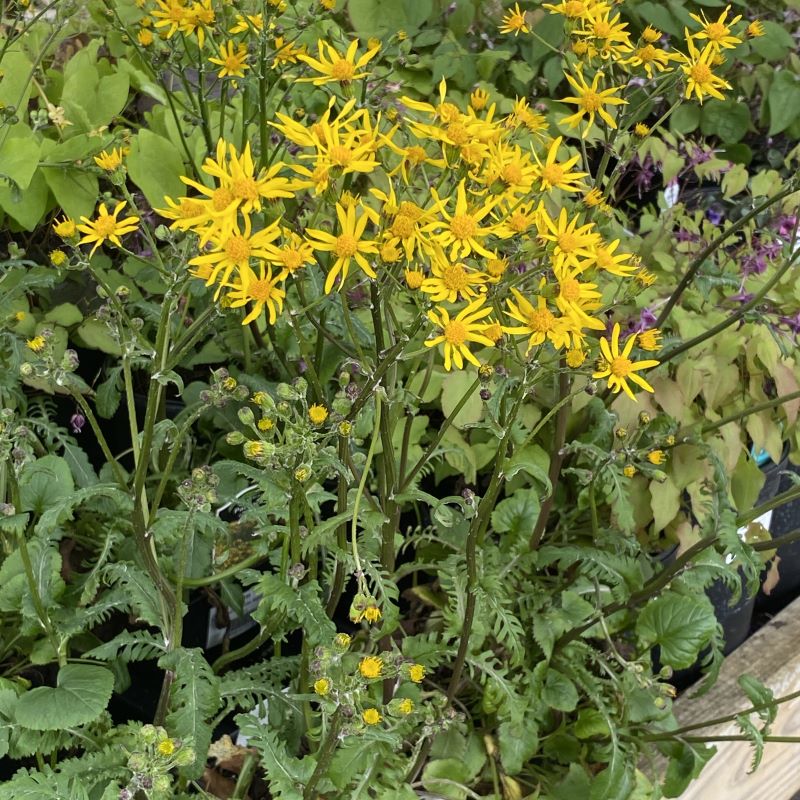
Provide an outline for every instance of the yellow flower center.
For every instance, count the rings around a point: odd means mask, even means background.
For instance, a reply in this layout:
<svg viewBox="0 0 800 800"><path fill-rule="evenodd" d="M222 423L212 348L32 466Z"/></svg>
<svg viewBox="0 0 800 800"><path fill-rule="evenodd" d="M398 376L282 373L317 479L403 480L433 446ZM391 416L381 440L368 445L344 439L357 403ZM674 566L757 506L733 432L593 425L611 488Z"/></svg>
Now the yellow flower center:
<svg viewBox="0 0 800 800"><path fill-rule="evenodd" d="M392 234L401 238L407 238L412 236L414 232L414 221L408 217L400 213L396 218L391 228Z"/></svg>
<svg viewBox="0 0 800 800"><path fill-rule="evenodd" d="M469 139L469 134L465 126L459 122L454 122L449 124L446 130L447 137L457 146L465 145Z"/></svg>
<svg viewBox="0 0 800 800"><path fill-rule="evenodd" d="M413 221L417 221L422 216L423 212L421 208L412 202L407 201L403 201L400 205L398 213L409 218Z"/></svg>
<svg viewBox="0 0 800 800"><path fill-rule="evenodd" d="M229 72L235 72L239 70L242 65L242 60L237 54L231 53L226 56L224 60L224 68Z"/></svg>
<svg viewBox="0 0 800 800"><path fill-rule="evenodd" d="M607 38L611 35L612 31L611 25L607 21L603 20L598 20L594 26L594 33L595 37L600 38Z"/></svg>
<svg viewBox="0 0 800 800"><path fill-rule="evenodd" d="M561 297L569 302L577 302L581 296L581 284L575 278L567 277L561 282L560 289L560 293Z"/></svg>
<svg viewBox="0 0 800 800"><path fill-rule="evenodd" d="M410 146L406 152L406 159L410 162L417 165L422 163L426 160L427 156L426 152L422 146Z"/></svg>
<svg viewBox="0 0 800 800"><path fill-rule="evenodd" d="M114 216L108 215L98 217L98 218L94 224L94 228L97 235L104 238L108 237L114 233L117 226L117 222Z"/></svg>
<svg viewBox="0 0 800 800"><path fill-rule="evenodd" d="M712 22L707 25L705 31L709 39L713 41L719 41L725 37L728 32L727 26L719 22Z"/></svg>
<svg viewBox="0 0 800 800"><path fill-rule="evenodd" d="M286 269L290 272L292 272L300 268L303 262L303 256L299 251L290 249L284 249L281 253L281 262Z"/></svg>
<svg viewBox="0 0 800 800"><path fill-rule="evenodd" d="M606 248L598 248L595 252L596 262L598 267L605 269L613 266L613 258Z"/></svg>
<svg viewBox="0 0 800 800"><path fill-rule="evenodd" d="M448 123L457 121L461 115L460 111L456 105L446 102L439 105L437 112L443 122Z"/></svg>
<svg viewBox="0 0 800 800"><path fill-rule="evenodd" d="M454 216L450 223L450 229L455 238L463 240L470 239L477 232L477 222L472 216L464 214Z"/></svg>
<svg viewBox="0 0 800 800"><path fill-rule="evenodd" d="M530 225L528 216L522 212L516 212L509 218L509 225L512 230L520 233L526 231Z"/></svg>
<svg viewBox="0 0 800 800"><path fill-rule="evenodd" d="M650 63L656 59L657 51L652 45L648 44L638 50L637 55L639 59L643 63Z"/></svg>
<svg viewBox="0 0 800 800"><path fill-rule="evenodd" d="M710 82L713 79L713 75L709 67L703 63L699 63L694 65L691 69L690 75L696 83L702 84Z"/></svg>
<svg viewBox="0 0 800 800"><path fill-rule="evenodd" d="M613 375L619 378L626 378L632 371L632 363L630 359L618 355L610 364L610 370Z"/></svg>
<svg viewBox="0 0 800 800"><path fill-rule="evenodd" d="M521 166L516 163L505 165L501 173L502 180L507 184L512 185L517 184L521 184L523 179L523 174Z"/></svg>
<svg viewBox="0 0 800 800"><path fill-rule="evenodd" d="M568 232L564 232L558 235L557 240L558 245L563 252L568 253L573 251L578 247L579 243L578 237L574 233Z"/></svg>
<svg viewBox="0 0 800 800"><path fill-rule="evenodd" d="M340 145L335 145L330 149L329 154L331 162L338 166L346 166L353 160L353 151L348 147Z"/></svg>
<svg viewBox="0 0 800 800"><path fill-rule="evenodd" d="M445 266L442 270L442 281L448 289L456 291L462 291L470 286L468 276L462 264L458 263Z"/></svg>
<svg viewBox="0 0 800 800"><path fill-rule="evenodd" d="M548 164L542 170L542 180L554 186L558 184L562 181L564 175L564 171L560 165L556 164Z"/></svg>
<svg viewBox="0 0 800 800"><path fill-rule="evenodd" d="M347 258L352 257L358 250L358 241L352 235L346 234L342 234L337 239L334 247L334 251L338 257Z"/></svg>
<svg viewBox="0 0 800 800"><path fill-rule="evenodd" d="M569 0L566 4L565 8L566 16L573 18L582 16L585 11L585 3L581 0Z"/></svg>
<svg viewBox="0 0 800 800"><path fill-rule="evenodd" d="M260 280L256 280L249 284L248 289L248 293L254 300L264 302L270 299L274 286L269 280L262 279Z"/></svg>
<svg viewBox="0 0 800 800"><path fill-rule="evenodd" d="M536 309L528 316L528 325L532 331L539 333L545 333L553 327L555 322L555 317L549 309L545 308Z"/></svg>
<svg viewBox="0 0 800 800"><path fill-rule="evenodd" d="M232 191L226 187L220 187L212 194L212 205L215 212L222 212L234 201L235 197Z"/></svg>
<svg viewBox="0 0 800 800"><path fill-rule="evenodd" d="M178 211L180 215L185 218L191 218L197 216L203 212L203 206L198 202L184 197L181 202Z"/></svg>
<svg viewBox="0 0 800 800"><path fill-rule="evenodd" d="M492 323L487 325L483 332L487 337L494 342L496 342L501 338L503 333L501 325L498 323Z"/></svg>
<svg viewBox="0 0 800 800"><path fill-rule="evenodd" d="M354 65L345 59L339 59L332 64L331 71L332 76L341 82L348 81L352 79L355 73L355 69Z"/></svg>
<svg viewBox="0 0 800 800"><path fill-rule="evenodd" d="M580 106L587 112L595 112L602 106L602 99L599 94L591 90L589 90L584 93L580 99Z"/></svg>
<svg viewBox="0 0 800 800"><path fill-rule="evenodd" d="M447 343L453 345L458 346L463 345L466 340L468 332L466 326L461 322L456 320L452 320L443 328L443 334Z"/></svg>
<svg viewBox="0 0 800 800"><path fill-rule="evenodd" d="M250 257L252 249L249 240L241 236L233 236L226 241L224 248L225 253L228 259L233 262L239 264L246 262Z"/></svg>
<svg viewBox="0 0 800 800"><path fill-rule="evenodd" d="M255 201L259 197L258 187L254 179L250 177L245 177L236 181L232 188L234 195L239 198L250 201Z"/></svg>

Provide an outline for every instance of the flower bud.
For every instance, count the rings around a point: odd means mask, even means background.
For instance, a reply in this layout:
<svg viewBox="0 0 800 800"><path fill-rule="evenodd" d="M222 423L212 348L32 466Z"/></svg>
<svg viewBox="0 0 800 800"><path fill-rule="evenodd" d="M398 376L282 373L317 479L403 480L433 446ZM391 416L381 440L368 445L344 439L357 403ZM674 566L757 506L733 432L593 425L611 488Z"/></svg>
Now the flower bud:
<svg viewBox="0 0 800 800"><path fill-rule="evenodd" d="M237 446L243 444L245 440L245 436L241 433L237 431L230 431L226 436L226 442L230 445Z"/></svg>
<svg viewBox="0 0 800 800"><path fill-rule="evenodd" d="M255 421L253 410L246 406L239 409L238 413L238 417L241 423L245 425L250 426L254 425Z"/></svg>

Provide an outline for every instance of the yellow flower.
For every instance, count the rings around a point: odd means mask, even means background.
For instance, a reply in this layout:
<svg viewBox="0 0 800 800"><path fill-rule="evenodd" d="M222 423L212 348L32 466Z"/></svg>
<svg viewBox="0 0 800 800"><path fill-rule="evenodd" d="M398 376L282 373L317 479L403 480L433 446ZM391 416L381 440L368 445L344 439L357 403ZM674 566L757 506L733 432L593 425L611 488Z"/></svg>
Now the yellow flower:
<svg viewBox="0 0 800 800"><path fill-rule="evenodd" d="M666 455L661 449L657 449L652 451L647 454L647 458L650 463L654 465L658 465L663 464L666 460Z"/></svg>
<svg viewBox="0 0 800 800"><path fill-rule="evenodd" d="M366 208L359 219L353 206L345 210L340 203L336 203L336 212L340 228L338 237L320 229L310 229L305 232L312 240L311 244L314 249L325 252L332 252L336 257L327 274L324 289L325 293L330 293L338 277L341 276L339 287L340 291L347 277L352 259L354 259L360 268L371 278L377 278L376 273L364 255L376 254L378 250L377 242L370 240L362 240L367 223L375 218L375 213Z"/></svg>
<svg viewBox="0 0 800 800"><path fill-rule="evenodd" d="M516 36L521 32L527 33L531 32L526 21L525 12L520 11L519 3L516 3L513 9L511 9L502 17L502 24L498 31L503 34L508 34L512 33Z"/></svg>
<svg viewBox="0 0 800 800"><path fill-rule="evenodd" d="M409 667L409 678L415 683L421 683L425 676L426 670L424 666L420 664L414 664Z"/></svg>
<svg viewBox="0 0 800 800"><path fill-rule="evenodd" d="M67 255L61 250L56 250L50 251L50 261L54 266L58 267L64 264L67 259Z"/></svg>
<svg viewBox="0 0 800 800"><path fill-rule="evenodd" d="M348 634L344 633L337 633L334 639L334 644L338 647L343 650L347 650L350 646L352 639Z"/></svg>
<svg viewBox="0 0 800 800"><path fill-rule="evenodd" d="M652 44L660 40L663 35L661 31L653 27L648 25L642 32L642 39L647 42Z"/></svg>
<svg viewBox="0 0 800 800"><path fill-rule="evenodd" d="M138 31L137 36L137 40L140 45L144 47L148 47L152 44L154 39L152 31L145 28L143 28Z"/></svg>
<svg viewBox="0 0 800 800"><path fill-rule="evenodd" d="M316 59L306 54L298 54L297 59L307 64L316 72L321 73L317 76L297 79L300 82L311 82L315 85L320 86L330 82L338 82L343 84L366 77L369 73L360 71L378 52L380 48L373 48L356 60L358 39L354 39L350 44L344 54L339 53L333 46L322 40L318 40L318 58Z"/></svg>
<svg viewBox="0 0 800 800"><path fill-rule="evenodd" d="M569 348L566 354L566 362L568 366L574 369L581 367L586 359L586 353L579 347Z"/></svg>
<svg viewBox="0 0 800 800"><path fill-rule="evenodd" d="M724 96L719 89L731 89L731 85L712 72L712 62L716 51L711 43L707 44L702 51L698 50L687 31L687 43L690 55L682 57L685 62L681 67L686 76L687 83L685 97L689 100L694 93L701 104L706 95L724 101Z"/></svg>
<svg viewBox="0 0 800 800"><path fill-rule="evenodd" d="M363 615L364 619L369 623L373 623L377 622L381 619L382 615L380 608L377 606L372 604L368 604L364 610Z"/></svg>
<svg viewBox="0 0 800 800"><path fill-rule="evenodd" d="M163 740L157 745L157 749L160 755L167 757L171 756L175 751L175 743L172 739L168 738Z"/></svg>
<svg viewBox="0 0 800 800"><path fill-rule="evenodd" d="M583 200L586 205L590 207L600 206L603 202L603 194L597 187L593 187L584 195Z"/></svg>
<svg viewBox="0 0 800 800"><path fill-rule="evenodd" d="M315 693L321 696L325 696L329 693L331 684L329 680L323 677L314 682L313 687Z"/></svg>
<svg viewBox="0 0 800 800"><path fill-rule="evenodd" d="M620 325L615 323L610 342L606 337L602 337L600 341L601 352L605 362L602 368L593 373L593 378L608 378L608 386L615 394L622 390L632 399L636 400L628 382L629 379L647 391L654 392L652 386L641 376L636 373L640 370L657 366L660 362L656 360L631 361L629 357L638 337L635 333L629 336L622 351L619 347Z"/></svg>
<svg viewBox="0 0 800 800"><path fill-rule="evenodd" d="M238 282L229 285L233 288L229 293L230 307L235 308L252 303L252 308L242 321L243 326L258 318L266 306L268 313L269 324L275 325L277 314L281 312L286 291L278 286L283 280L283 275L273 276L271 266L266 264L262 261L259 268L259 276L255 274L248 264L241 264L238 268Z"/></svg>
<svg viewBox="0 0 800 800"><path fill-rule="evenodd" d="M167 28L166 34L166 38L170 38L181 29L187 18L188 10L182 0L155 0L158 8L152 12L152 16L158 20L155 24L155 28Z"/></svg>
<svg viewBox="0 0 800 800"><path fill-rule="evenodd" d="M70 218L65 216L62 220L55 220L53 224L53 230L60 238L65 239L73 237L76 232L76 223Z"/></svg>
<svg viewBox="0 0 800 800"><path fill-rule="evenodd" d="M405 715L411 714L414 709L414 705L413 701L409 698L404 698L397 704L397 708L399 712Z"/></svg>
<svg viewBox="0 0 800 800"><path fill-rule="evenodd" d="M456 189L456 204L452 216L445 210L446 202L441 200L434 189L432 193L441 214L445 217L445 221L434 221L423 229L432 233L434 241L441 247L450 247L449 258L453 260L465 257L474 252L491 259L495 255L483 245L481 241L494 232L493 226L481 227L480 223L493 209L495 202L490 200L481 207L469 209L466 197L466 183L463 178Z"/></svg>
<svg viewBox="0 0 800 800"><path fill-rule="evenodd" d="M606 271L611 274L621 277L629 277L636 268L633 264L626 263L633 257L630 253L615 253L621 241L617 239L609 243L602 243L595 245L594 252L595 263L597 267Z"/></svg>
<svg viewBox="0 0 800 800"><path fill-rule="evenodd" d="M305 482L310 478L312 473L310 468L306 466L301 466L295 470L294 475L295 480L301 483Z"/></svg>
<svg viewBox="0 0 800 800"><path fill-rule="evenodd" d="M335 10L336 6L336 0L319 0L321 6L327 10L331 11Z"/></svg>
<svg viewBox="0 0 800 800"><path fill-rule="evenodd" d="M484 109L488 102L489 96L488 92L480 88L476 88L470 95L470 106L476 111L480 111Z"/></svg>
<svg viewBox="0 0 800 800"><path fill-rule="evenodd" d="M382 244L379 250L380 259L387 264L393 264L400 260L403 254L394 241L387 241Z"/></svg>
<svg viewBox="0 0 800 800"><path fill-rule="evenodd" d="M560 312L566 317L570 317L578 328L586 327L598 330L606 328L604 323L592 317L587 313L597 309L600 305L601 294L596 290L598 284L578 281L577 277L581 271L564 267L555 269L555 273L559 286L559 292L556 298L556 304Z"/></svg>
<svg viewBox="0 0 800 800"><path fill-rule="evenodd" d="M252 30L259 32L263 30L264 24L263 14L249 15L236 14L236 24L228 32L234 34L248 32Z"/></svg>
<svg viewBox="0 0 800 800"><path fill-rule="evenodd" d="M422 292L429 294L434 302L448 302L453 303L460 299L476 298L482 290L487 278L486 274L474 270L462 263L449 263L441 252L431 260L431 276L423 281L421 287Z"/></svg>
<svg viewBox="0 0 800 800"><path fill-rule="evenodd" d="M758 20L754 20L748 24L746 31L748 36L752 38L760 37L765 35L765 30L762 23Z"/></svg>
<svg viewBox="0 0 800 800"><path fill-rule="evenodd" d="M36 353L40 353L45 348L46 344L46 339L42 336L38 335L26 341L27 347L32 351Z"/></svg>
<svg viewBox="0 0 800 800"><path fill-rule="evenodd" d="M643 286L648 287L654 284L656 280L656 276L645 268L641 268L634 274L634 279Z"/></svg>
<svg viewBox="0 0 800 800"><path fill-rule="evenodd" d="M94 157L95 164L101 168L111 173L121 166L123 158L123 152L121 148L115 148L110 151L112 152L103 151L97 156Z"/></svg>
<svg viewBox="0 0 800 800"><path fill-rule="evenodd" d="M292 274L307 264L313 264L315 260L312 246L300 236L287 228L283 230L284 244L268 258L274 265L282 267L286 274Z"/></svg>
<svg viewBox="0 0 800 800"><path fill-rule="evenodd" d="M465 359L478 368L481 364L468 348L468 343L472 342L490 347L495 344L483 333L487 323L478 322L492 313L492 307L482 308L486 298L482 296L461 310L455 317L451 318L447 310L442 307L429 311L427 316L440 330L440 335L425 341L426 346L431 347L443 344L445 370L450 371L452 363L459 369L463 368Z"/></svg>
<svg viewBox="0 0 800 800"><path fill-rule="evenodd" d="M634 477L637 471L635 466L631 464L626 464L623 469L623 475L628 478Z"/></svg>
<svg viewBox="0 0 800 800"><path fill-rule="evenodd" d="M318 426L323 424L327 418L329 413L327 409L324 405L314 404L309 407L308 414L311 423Z"/></svg>
<svg viewBox="0 0 800 800"><path fill-rule="evenodd" d="M692 35L699 40L707 40L709 45L715 50L735 48L743 40L731 34L731 27L742 18L739 14L729 21L725 21L732 6L728 5L716 20L710 22L702 11L701 15L693 14L689 15L693 20L702 26L700 31Z"/></svg>
<svg viewBox="0 0 800 800"><path fill-rule="evenodd" d="M598 0L563 0L558 4L543 4L543 8L547 9L552 13L559 14L569 19L579 19L586 18L595 6L602 5Z"/></svg>
<svg viewBox="0 0 800 800"><path fill-rule="evenodd" d="M534 156L537 162L536 173L542 191L549 191L553 189L560 189L566 192L576 192L582 189L581 179L587 176L587 172L569 172L580 161L580 154L575 155L564 162L557 162L558 152L563 138L559 136L550 144L544 164L540 160L534 150Z"/></svg>
<svg viewBox="0 0 800 800"><path fill-rule="evenodd" d="M486 266L486 271L491 282L497 282L505 273L509 266L509 262L507 258L494 258L487 261Z"/></svg>
<svg viewBox="0 0 800 800"><path fill-rule="evenodd" d="M244 73L249 67L246 63L248 52L247 47L243 44L236 44L232 41L228 41L220 46L219 57L210 57L208 61L221 67L218 76L219 78L232 77L244 77Z"/></svg>
<svg viewBox="0 0 800 800"><path fill-rule="evenodd" d="M383 668L383 662L380 657L372 656L367 656L361 660L359 667L359 671L363 678L370 680L378 678L381 676Z"/></svg>
<svg viewBox="0 0 800 800"><path fill-rule="evenodd" d="M26 312L20 310L14 313L13 317L15 321L15 322L19 322L23 321L26 317L27 316Z"/></svg>
<svg viewBox="0 0 800 800"><path fill-rule="evenodd" d="M243 447L243 452L247 458L255 459L264 454L265 450L264 443L253 440L245 443Z"/></svg>
<svg viewBox="0 0 800 800"><path fill-rule="evenodd" d="M569 346L571 340L574 336L579 335L579 330L568 317L556 317L547 306L545 298L538 295L536 308L516 289L512 287L512 293L516 299L516 303L510 299L506 300L508 308L506 314L522 324L518 326L504 326L504 332L515 335L526 335L530 337L527 350L548 340L558 349Z"/></svg>
<svg viewBox="0 0 800 800"><path fill-rule="evenodd" d="M584 115L588 115L588 124L583 131L582 138L587 138L597 113L610 128L617 128L615 121L604 107L606 105L622 105L627 104L626 100L613 96L623 87L612 87L608 89L600 90L599 85L603 76L603 72L596 72L591 85L587 84L582 74L578 71L577 78L566 72L565 76L579 96L563 98L562 102L575 104L579 107L576 113L563 119L562 122L574 128L578 127L583 120Z"/></svg>
<svg viewBox="0 0 800 800"><path fill-rule="evenodd" d="M425 279L425 274L421 271L416 269L412 270L406 269L404 275L406 283L409 289L416 290L420 288Z"/></svg>
<svg viewBox="0 0 800 800"><path fill-rule="evenodd" d="M257 421L257 426L260 431L265 432L271 430L274 426L274 421L267 417L263 417Z"/></svg>
<svg viewBox="0 0 800 800"><path fill-rule="evenodd" d="M380 723L382 717L378 710L374 708L370 708L363 711L362 716L363 721L368 725L374 725Z"/></svg>
<svg viewBox="0 0 800 800"><path fill-rule="evenodd" d="M542 208L538 218L540 226L539 235L542 240L551 242L555 245L552 256L554 268L558 269L571 266L577 269L583 269L594 261L596 248L601 242L601 237L596 231L593 223L580 224L578 215L569 220L567 210L562 206L558 219L554 221Z"/></svg>
<svg viewBox="0 0 800 800"><path fill-rule="evenodd" d="M636 136L643 137L647 136L650 132L650 128L646 124L639 122L634 127L634 132Z"/></svg>
<svg viewBox="0 0 800 800"><path fill-rule="evenodd" d="M648 77L653 77L654 71L661 72L668 70L670 61L680 59L680 55L659 49L648 43L634 51L631 57L626 60L619 62L627 66L643 67Z"/></svg>
<svg viewBox="0 0 800 800"><path fill-rule="evenodd" d="M77 230L85 235L80 239L80 244L94 243L90 253L90 257L103 242L109 241L120 248L122 244L119 236L133 232L138 228L139 217L131 216L119 219L119 214L126 205L126 201L120 201L115 207L113 212L109 214L105 204L101 203L98 207L98 212L96 217L93 221L85 217L80 217L83 224L77 226Z"/></svg>
<svg viewBox="0 0 800 800"><path fill-rule="evenodd" d="M641 349L649 351L656 351L661 349L660 339L662 335L661 331L658 329L650 329L641 332L638 336L638 345Z"/></svg>
<svg viewBox="0 0 800 800"><path fill-rule="evenodd" d="M619 54L631 50L630 35L626 29L628 24L620 22L620 13L611 18L612 9L608 6L599 6L584 16L584 27L575 30L574 35L586 37L594 40L601 53Z"/></svg>

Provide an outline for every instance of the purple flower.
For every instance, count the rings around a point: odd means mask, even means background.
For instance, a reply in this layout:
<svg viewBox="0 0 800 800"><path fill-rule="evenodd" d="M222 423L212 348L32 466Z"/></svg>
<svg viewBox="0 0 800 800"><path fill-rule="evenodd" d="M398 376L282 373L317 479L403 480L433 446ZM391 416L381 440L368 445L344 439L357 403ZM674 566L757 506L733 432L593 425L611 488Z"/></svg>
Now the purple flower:
<svg viewBox="0 0 800 800"><path fill-rule="evenodd" d="M80 411L76 411L70 418L70 423L71 429L74 434L80 434L86 422L86 418Z"/></svg>
<svg viewBox="0 0 800 800"><path fill-rule="evenodd" d="M638 331L643 331L654 326L657 321L657 316L648 308L644 308L640 314L640 319L636 329Z"/></svg>
<svg viewBox="0 0 800 800"><path fill-rule="evenodd" d="M718 208L712 207L708 208L706 212L706 216L713 225L718 226L721 222L724 217L724 214L722 210Z"/></svg>
<svg viewBox="0 0 800 800"><path fill-rule="evenodd" d="M797 217L794 215L781 215L777 220L777 228L778 234L782 237L789 237L793 232L797 223Z"/></svg>

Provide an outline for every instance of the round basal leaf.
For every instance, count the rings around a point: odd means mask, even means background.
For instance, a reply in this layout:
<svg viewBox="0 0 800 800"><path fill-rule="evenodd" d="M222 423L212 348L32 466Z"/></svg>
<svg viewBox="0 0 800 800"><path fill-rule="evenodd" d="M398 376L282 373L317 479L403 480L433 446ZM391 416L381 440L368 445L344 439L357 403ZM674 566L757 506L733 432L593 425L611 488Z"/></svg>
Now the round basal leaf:
<svg viewBox="0 0 800 800"><path fill-rule="evenodd" d="M53 455L47 455L25 465L20 476L19 483L21 506L20 511L33 511L39 515L65 497L71 495L74 489L74 483L69 465L63 458Z"/></svg>
<svg viewBox="0 0 800 800"><path fill-rule="evenodd" d="M82 321L83 315L79 308L75 305L71 303L63 303L51 309L45 316L45 320L64 327L68 327Z"/></svg>
<svg viewBox="0 0 800 800"><path fill-rule="evenodd" d="M38 687L21 696L16 705L15 714L17 723L25 728L42 731L63 729L86 724L96 719L105 709L113 691L114 680L113 673L104 667L81 664L68 664L59 670L56 687Z"/></svg>

